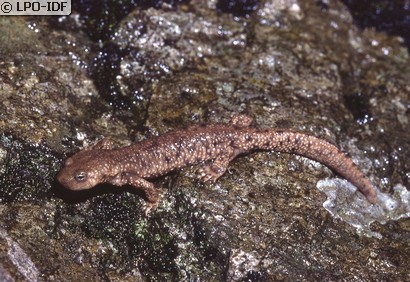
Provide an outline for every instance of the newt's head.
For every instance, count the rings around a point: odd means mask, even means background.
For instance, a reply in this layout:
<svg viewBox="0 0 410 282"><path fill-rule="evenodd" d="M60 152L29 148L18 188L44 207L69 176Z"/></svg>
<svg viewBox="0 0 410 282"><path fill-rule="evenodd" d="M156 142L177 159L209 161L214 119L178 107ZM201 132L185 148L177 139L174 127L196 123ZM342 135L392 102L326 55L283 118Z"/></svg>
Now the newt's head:
<svg viewBox="0 0 410 282"><path fill-rule="evenodd" d="M100 183L104 182L106 172L107 164L104 160L104 150L97 149L95 150L84 150L77 153L71 157L66 160L64 166L60 171L57 176L58 181L67 188L71 190L80 190L89 189Z"/></svg>

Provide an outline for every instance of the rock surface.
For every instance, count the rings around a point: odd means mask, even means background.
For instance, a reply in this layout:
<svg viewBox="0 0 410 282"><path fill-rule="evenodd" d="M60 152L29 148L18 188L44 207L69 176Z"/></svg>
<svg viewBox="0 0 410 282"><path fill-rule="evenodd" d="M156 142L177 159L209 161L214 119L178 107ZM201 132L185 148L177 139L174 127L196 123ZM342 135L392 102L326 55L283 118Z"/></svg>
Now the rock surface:
<svg viewBox="0 0 410 282"><path fill-rule="evenodd" d="M130 10L113 25L99 42L87 32L92 20L78 12L57 20L44 17L0 17L0 280L55 281L201 281L352 280L403 281L409 279L410 243L409 199L410 157L409 115L410 69L408 50L402 47L402 39L369 29L361 30L356 27L347 8L337 1L330 1L326 7L313 0L305 1L287 0L247 1L246 9L238 11L236 6L223 6L221 2L192 0L169 2ZM328 190L349 191L347 182L341 181L327 168L303 157L272 152L259 152L237 159L226 174L215 184L202 184L194 178L197 167L189 167L154 180L163 193L162 205L149 218L143 217L141 197L130 188L119 188L105 185L83 192L66 191L54 179L66 156L104 136L111 136L118 147L195 122L227 122L232 114L238 112L254 116L257 126L287 128L312 134L336 144L351 156L386 197L398 204L395 215L368 225L373 233L358 233L357 226L324 204ZM348 207L358 195L353 192L345 198Z"/></svg>

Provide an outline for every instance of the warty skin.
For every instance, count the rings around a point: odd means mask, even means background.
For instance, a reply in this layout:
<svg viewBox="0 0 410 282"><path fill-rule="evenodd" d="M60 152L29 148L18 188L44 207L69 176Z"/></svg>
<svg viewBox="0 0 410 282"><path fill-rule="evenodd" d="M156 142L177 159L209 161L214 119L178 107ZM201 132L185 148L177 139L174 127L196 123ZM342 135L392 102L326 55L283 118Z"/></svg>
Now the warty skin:
<svg viewBox="0 0 410 282"><path fill-rule="evenodd" d="M145 209L146 213L158 206L160 197L158 190L147 179L157 177L186 166L205 162L198 171L200 178L204 181L215 181L224 174L229 164L236 156L258 150L265 150L298 154L319 162L331 168L356 186L369 202L374 204L377 200L376 189L352 161L335 146L324 140L307 134L272 128L264 129L249 127L252 120L248 116L237 115L232 118L231 124L204 124L194 125L185 129L175 130L134 144L126 147L114 149L109 139L104 139L92 147L86 148L67 159L56 179L68 189L75 190L89 189L100 183L109 183L119 186L128 184L144 191L147 201Z"/></svg>

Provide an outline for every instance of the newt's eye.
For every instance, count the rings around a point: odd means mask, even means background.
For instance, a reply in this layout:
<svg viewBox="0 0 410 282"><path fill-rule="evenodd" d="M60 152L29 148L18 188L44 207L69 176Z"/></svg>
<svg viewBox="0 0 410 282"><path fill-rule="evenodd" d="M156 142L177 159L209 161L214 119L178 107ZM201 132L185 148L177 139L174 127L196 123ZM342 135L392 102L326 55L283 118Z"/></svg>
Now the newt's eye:
<svg viewBox="0 0 410 282"><path fill-rule="evenodd" d="M74 177L75 180L79 182L82 182L86 180L86 172L82 171L81 171L77 173L76 174Z"/></svg>

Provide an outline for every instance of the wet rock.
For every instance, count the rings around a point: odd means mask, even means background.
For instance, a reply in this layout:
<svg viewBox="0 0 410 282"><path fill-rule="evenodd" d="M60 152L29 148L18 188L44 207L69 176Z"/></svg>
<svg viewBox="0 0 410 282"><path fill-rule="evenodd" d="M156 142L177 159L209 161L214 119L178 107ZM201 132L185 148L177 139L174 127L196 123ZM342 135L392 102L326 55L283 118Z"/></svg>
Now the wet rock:
<svg viewBox="0 0 410 282"><path fill-rule="evenodd" d="M93 34L87 31L95 26L84 13L75 12L56 21L45 18L0 18L0 209L0 244L1 248L0 275L3 279L102 281L166 280L171 281L191 280L212 281L337 280L341 279L380 280L406 280L408 273L406 266L409 259L408 203L410 138L408 134L409 104L409 56L400 38L370 29L358 30L346 6L338 2L302 1L247 1L249 9L238 14L232 1L161 2L121 11L121 16L109 18L110 28L100 24ZM334 143L348 153L385 195L400 201L394 217L383 216L375 222L361 224L379 237L370 237L357 232L358 226L336 212L360 202L361 198L346 181L340 180L327 168L303 157L272 152L258 152L235 160L225 175L214 184L204 184L195 179L196 165L153 180L163 194L161 206L147 219L141 210L142 198L130 187L99 186L95 189L75 193L64 189L55 180L55 175L66 156L104 136L111 136L118 146L197 122L228 122L231 113L242 112L254 117L257 125L263 127L280 127L312 134ZM22 260L12 260L12 251ZM231 9L221 9L225 2Z"/></svg>

